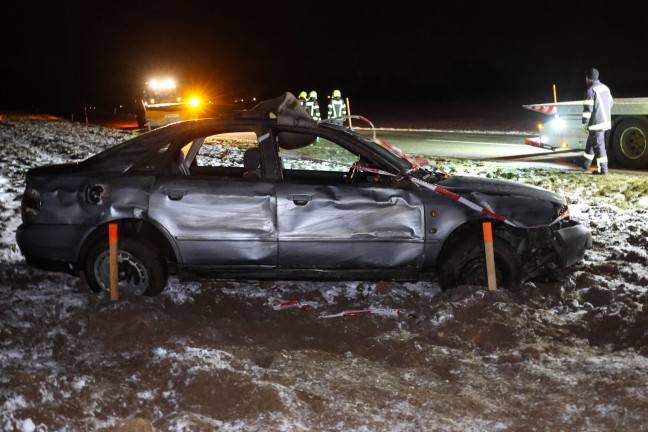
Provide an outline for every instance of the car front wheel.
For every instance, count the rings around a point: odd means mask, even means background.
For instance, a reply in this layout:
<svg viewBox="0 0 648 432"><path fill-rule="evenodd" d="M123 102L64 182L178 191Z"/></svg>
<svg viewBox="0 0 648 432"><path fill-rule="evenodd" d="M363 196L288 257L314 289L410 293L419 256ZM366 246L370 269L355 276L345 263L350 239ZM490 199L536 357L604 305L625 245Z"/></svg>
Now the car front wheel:
<svg viewBox="0 0 648 432"><path fill-rule="evenodd" d="M484 243L483 239L476 236L455 243L440 261L437 273L441 288L445 290L462 285L473 285L488 286ZM495 237L493 243L495 261L497 286L505 288L515 288L520 285L522 276L522 267L521 258L509 244Z"/></svg>
<svg viewBox="0 0 648 432"><path fill-rule="evenodd" d="M127 295L138 295L155 296L163 290L167 280L167 271L157 251L147 243L126 238L120 238L118 245L118 289L120 294ZM91 289L96 292L110 291L110 254L108 242L98 242L90 251L85 262L85 273L86 279Z"/></svg>

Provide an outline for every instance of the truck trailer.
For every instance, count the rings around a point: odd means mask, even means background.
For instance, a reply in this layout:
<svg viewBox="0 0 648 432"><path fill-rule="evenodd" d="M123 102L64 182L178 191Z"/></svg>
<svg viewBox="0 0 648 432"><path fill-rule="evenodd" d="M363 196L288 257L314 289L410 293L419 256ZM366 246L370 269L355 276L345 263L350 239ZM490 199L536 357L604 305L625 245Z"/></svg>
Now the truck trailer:
<svg viewBox="0 0 648 432"><path fill-rule="evenodd" d="M620 166L628 168L643 168L648 167L648 98L621 98L615 99L612 109L612 129L606 133L606 147L609 153ZM582 128L582 117L584 100L523 105L525 108L548 117L547 121L539 125L540 136L526 139L526 144L553 151L559 150L574 151L585 149L587 135Z"/></svg>

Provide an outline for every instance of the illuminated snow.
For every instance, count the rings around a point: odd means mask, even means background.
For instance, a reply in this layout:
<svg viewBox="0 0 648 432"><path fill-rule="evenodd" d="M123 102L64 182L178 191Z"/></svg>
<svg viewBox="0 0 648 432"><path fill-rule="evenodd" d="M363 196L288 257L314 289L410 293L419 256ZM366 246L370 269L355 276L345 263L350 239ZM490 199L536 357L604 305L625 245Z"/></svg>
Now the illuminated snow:
<svg viewBox="0 0 648 432"><path fill-rule="evenodd" d="M131 299L113 305L88 292L84 282L75 277L28 268L15 243L15 231L20 223L20 202L14 199L24 190L24 171L31 166L80 160L134 134L62 121L0 122L0 368L0 429L30 432L52 430L101 430L141 416L157 430L335 430L371 431L384 430L526 430L528 414L538 430L641 430L648 415L648 362L645 347L633 346L631 337L641 337L648 286L648 197L640 177L613 174L602 180L566 170L514 166L510 164L451 160L438 161L450 172L505 178L555 190L566 196L573 217L592 229L596 247L586 253L584 262L560 276L559 284L528 283L519 294L489 293L477 288L442 294L436 282L379 283L365 282L263 281L180 282L172 276L164 293L155 299ZM373 307L413 309L415 316L399 319L372 316L319 320L318 314ZM294 309L275 311L268 304L269 297L318 303L317 313ZM227 162L240 165L241 149L221 147Z"/></svg>

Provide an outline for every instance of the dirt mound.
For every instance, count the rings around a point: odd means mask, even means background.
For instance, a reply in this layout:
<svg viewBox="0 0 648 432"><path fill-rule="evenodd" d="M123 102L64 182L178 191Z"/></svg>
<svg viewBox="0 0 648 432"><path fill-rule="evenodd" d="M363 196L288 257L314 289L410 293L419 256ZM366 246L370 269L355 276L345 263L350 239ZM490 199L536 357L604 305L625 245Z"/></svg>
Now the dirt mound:
<svg viewBox="0 0 648 432"><path fill-rule="evenodd" d="M452 161L447 168L453 172L502 177L550 188L566 195L572 216L591 228L596 243L580 264L556 275L556 279L531 281L514 292L466 286L442 293L435 282L401 283L392 282L228 281L181 283L172 277L167 289L156 298L123 298L113 305L105 296L92 294L81 279L28 268L15 246L15 231L20 221L19 202L13 199L23 188L24 170L32 166L84 158L133 134L67 122L28 121L0 123L0 203L2 231L0 242L0 429L10 431L90 430L102 431L321 430L331 431L490 430L646 431L648 414L648 295L648 200L648 182L641 177L611 175L596 179L557 171L496 167L482 162ZM275 309L273 299L298 301L309 307ZM391 316L372 313L337 316L342 311L372 310L402 311ZM224 155L239 158L241 153L231 149Z"/></svg>

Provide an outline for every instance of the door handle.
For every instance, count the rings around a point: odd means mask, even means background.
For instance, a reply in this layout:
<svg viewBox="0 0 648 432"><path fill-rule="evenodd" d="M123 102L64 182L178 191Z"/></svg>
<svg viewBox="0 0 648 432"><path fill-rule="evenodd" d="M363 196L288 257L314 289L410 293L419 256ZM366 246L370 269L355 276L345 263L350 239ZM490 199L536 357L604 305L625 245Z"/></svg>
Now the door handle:
<svg viewBox="0 0 648 432"><path fill-rule="evenodd" d="M312 197L309 195L301 194L297 194L295 195L289 195L288 198L289 200L293 201L294 204L298 206L303 206L307 204L311 201Z"/></svg>
<svg viewBox="0 0 648 432"><path fill-rule="evenodd" d="M181 200L186 193L186 190L166 190L165 192L170 200L172 200L176 201Z"/></svg>

